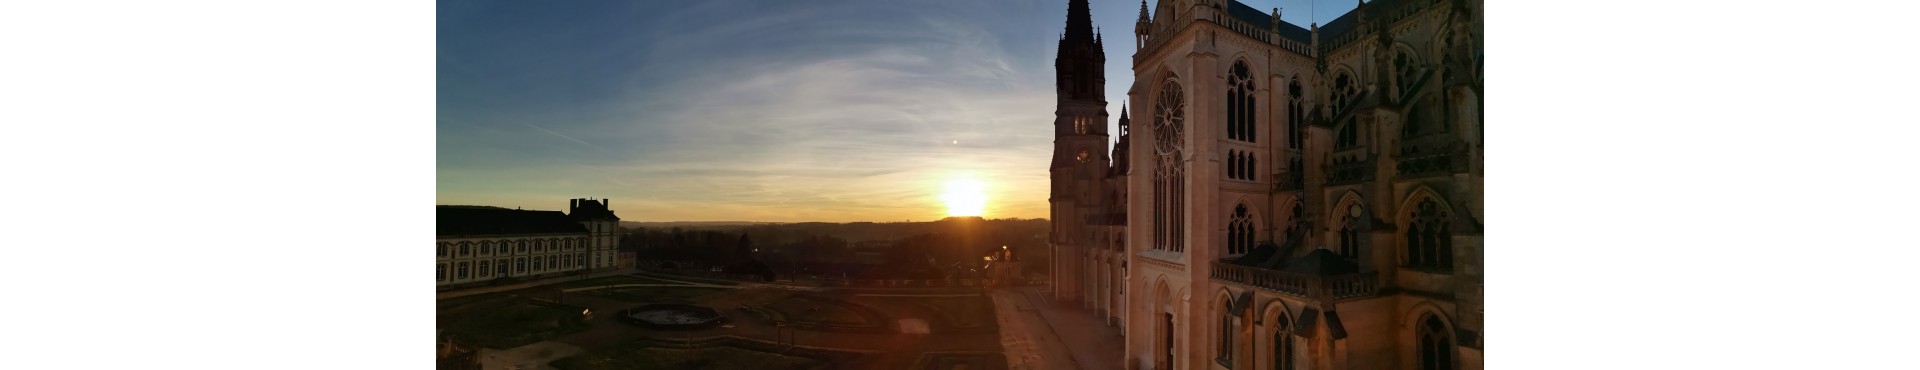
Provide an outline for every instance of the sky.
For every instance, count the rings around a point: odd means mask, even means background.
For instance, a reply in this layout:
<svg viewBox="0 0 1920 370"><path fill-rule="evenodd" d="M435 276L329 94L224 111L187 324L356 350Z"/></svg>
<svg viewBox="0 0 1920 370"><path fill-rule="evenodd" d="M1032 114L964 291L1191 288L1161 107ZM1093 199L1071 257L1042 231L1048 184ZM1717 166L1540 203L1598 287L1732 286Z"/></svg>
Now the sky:
<svg viewBox="0 0 1920 370"><path fill-rule="evenodd" d="M607 199L624 221L927 221L948 216L941 194L956 181L978 183L986 198L984 216L991 218L1046 218L1054 104L1053 56L1065 24L1066 0L562 1L439 1L437 12L437 203L564 211L569 198ZM1116 120L1131 78L1132 33L1140 1L1090 1L1095 25L1108 35L1106 77L1110 116ZM1354 2L1242 1L1258 9L1283 8L1283 20L1300 25L1328 21L1353 8Z"/></svg>

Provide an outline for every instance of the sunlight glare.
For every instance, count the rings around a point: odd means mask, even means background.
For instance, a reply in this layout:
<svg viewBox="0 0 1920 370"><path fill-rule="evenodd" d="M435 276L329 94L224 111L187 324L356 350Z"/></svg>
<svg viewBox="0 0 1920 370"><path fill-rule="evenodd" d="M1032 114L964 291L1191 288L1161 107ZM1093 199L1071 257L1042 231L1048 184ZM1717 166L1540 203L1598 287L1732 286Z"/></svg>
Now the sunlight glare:
<svg viewBox="0 0 1920 370"><path fill-rule="evenodd" d="M947 206L949 216L983 216L984 208L987 198L984 183L971 178L957 178L946 182L946 193L940 196Z"/></svg>

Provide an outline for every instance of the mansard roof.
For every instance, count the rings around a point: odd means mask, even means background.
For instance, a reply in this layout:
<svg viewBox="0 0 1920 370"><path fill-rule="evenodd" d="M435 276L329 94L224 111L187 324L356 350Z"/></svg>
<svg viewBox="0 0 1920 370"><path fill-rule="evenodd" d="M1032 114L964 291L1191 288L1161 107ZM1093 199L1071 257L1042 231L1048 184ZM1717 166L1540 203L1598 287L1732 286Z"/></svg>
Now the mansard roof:
<svg viewBox="0 0 1920 370"><path fill-rule="evenodd" d="M586 228L560 211L539 211L517 210L494 207L472 206L446 206L436 206L437 236L513 235L542 234L587 233Z"/></svg>
<svg viewBox="0 0 1920 370"><path fill-rule="evenodd" d="M599 201L584 199L577 199L570 202L569 217L580 220L601 219L618 219L618 217L608 206L608 202L604 200Z"/></svg>

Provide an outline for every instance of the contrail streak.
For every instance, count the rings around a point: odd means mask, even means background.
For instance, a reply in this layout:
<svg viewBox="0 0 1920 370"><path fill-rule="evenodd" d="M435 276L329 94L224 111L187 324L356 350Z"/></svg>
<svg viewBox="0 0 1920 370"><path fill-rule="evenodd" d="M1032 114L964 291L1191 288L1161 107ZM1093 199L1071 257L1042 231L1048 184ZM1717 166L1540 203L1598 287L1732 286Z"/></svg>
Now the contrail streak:
<svg viewBox="0 0 1920 370"><path fill-rule="evenodd" d="M609 151L613 151L613 150L595 145L564 135L530 124L525 124L526 126L569 140L585 145L596 148Z"/></svg>

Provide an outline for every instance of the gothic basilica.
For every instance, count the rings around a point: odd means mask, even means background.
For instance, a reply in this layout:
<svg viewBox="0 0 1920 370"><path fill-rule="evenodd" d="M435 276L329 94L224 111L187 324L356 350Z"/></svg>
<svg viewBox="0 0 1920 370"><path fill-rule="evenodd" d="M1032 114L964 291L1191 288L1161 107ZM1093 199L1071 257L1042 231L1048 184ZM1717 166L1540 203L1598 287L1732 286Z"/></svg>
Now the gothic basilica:
<svg viewBox="0 0 1920 370"><path fill-rule="evenodd" d="M1141 4L1134 35L1133 80L1113 134L1107 131L1104 47L1085 0L1072 0L1056 60L1055 153L1051 161L1052 289L1057 301L1078 303L1124 333L1124 363L1131 369L1473 369L1482 368L1482 8L1480 0L1378 0L1360 3L1342 17L1303 28L1280 20L1279 9L1262 11L1232 0L1160 0Z"/></svg>

